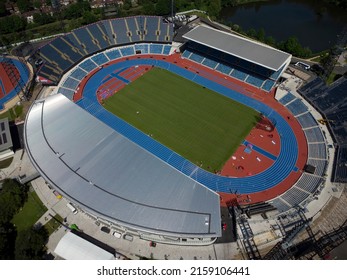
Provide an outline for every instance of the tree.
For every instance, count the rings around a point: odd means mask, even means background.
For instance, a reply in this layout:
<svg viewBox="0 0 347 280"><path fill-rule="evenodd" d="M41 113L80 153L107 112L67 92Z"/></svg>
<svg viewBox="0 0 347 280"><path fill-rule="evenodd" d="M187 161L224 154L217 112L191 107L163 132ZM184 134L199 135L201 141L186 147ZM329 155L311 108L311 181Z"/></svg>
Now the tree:
<svg viewBox="0 0 347 280"><path fill-rule="evenodd" d="M16 230L12 223L6 223L4 224L0 224L0 259L5 260L13 260L14 258L14 253L16 234Z"/></svg>
<svg viewBox="0 0 347 280"><path fill-rule="evenodd" d="M29 11L31 8L31 1L23 0L17 0L17 4L18 8L22 13L25 12Z"/></svg>
<svg viewBox="0 0 347 280"><path fill-rule="evenodd" d="M90 11L87 11L83 13L83 17L82 24L89 24L97 21L98 19L98 18L94 13Z"/></svg>
<svg viewBox="0 0 347 280"><path fill-rule="evenodd" d="M6 179L3 183L3 187L0 193L0 224L5 224L11 221L13 217L19 210L23 205L27 197L27 189L16 181L10 179Z"/></svg>
<svg viewBox="0 0 347 280"><path fill-rule="evenodd" d="M37 0L34 0L33 5L35 9L40 9L41 7L41 1Z"/></svg>
<svg viewBox="0 0 347 280"><path fill-rule="evenodd" d="M5 3L7 2L4 0L0 0L0 16L5 16L6 14L7 13Z"/></svg>
<svg viewBox="0 0 347 280"><path fill-rule="evenodd" d="M252 38L256 38L256 36L257 34L255 29L253 28L252 28L247 31L247 35Z"/></svg>
<svg viewBox="0 0 347 280"><path fill-rule="evenodd" d="M256 36L259 41L264 42L265 40L265 30L262 28L260 28L257 33L257 36Z"/></svg>
<svg viewBox="0 0 347 280"><path fill-rule="evenodd" d="M211 0L209 3L208 10L208 14L213 17L218 17L221 11L221 0Z"/></svg>
<svg viewBox="0 0 347 280"><path fill-rule="evenodd" d="M306 47L302 47L297 38L293 36L293 37L288 38L287 40L278 44L278 46L280 49L290 53L296 56L304 58L308 57L312 55L312 51L308 48Z"/></svg>
<svg viewBox="0 0 347 280"><path fill-rule="evenodd" d="M163 0L159 0L157 4L156 5L156 14L159 15L166 15L170 14L170 5L171 1Z"/></svg>
<svg viewBox="0 0 347 280"><path fill-rule="evenodd" d="M275 46L276 45L276 41L275 40L272 36L268 36L268 38L267 36L265 40L266 44L267 44L271 46Z"/></svg>
<svg viewBox="0 0 347 280"><path fill-rule="evenodd" d="M43 259L44 255L45 255L46 251L45 245L48 239L48 233L46 229L42 227L38 229L33 227L29 229L19 232L16 240L15 247L15 259L20 260L38 260Z"/></svg>
<svg viewBox="0 0 347 280"><path fill-rule="evenodd" d="M145 3L143 6L143 13L146 15L155 15L156 10L154 4L150 2L149 3Z"/></svg>

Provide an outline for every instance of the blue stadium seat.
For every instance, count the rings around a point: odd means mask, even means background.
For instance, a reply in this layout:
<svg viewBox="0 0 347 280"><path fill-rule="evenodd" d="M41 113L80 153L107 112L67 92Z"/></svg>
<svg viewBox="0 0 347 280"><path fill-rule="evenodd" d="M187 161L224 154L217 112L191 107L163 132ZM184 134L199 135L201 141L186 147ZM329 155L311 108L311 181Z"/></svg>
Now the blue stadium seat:
<svg viewBox="0 0 347 280"><path fill-rule="evenodd" d="M99 65L99 66L108 62L109 60L105 55L104 53L100 53L96 55L91 58L95 63Z"/></svg>
<svg viewBox="0 0 347 280"><path fill-rule="evenodd" d="M134 55L135 53L134 47L132 46L128 46L130 47L125 47L120 49L120 51L123 56L127 56Z"/></svg>
<svg viewBox="0 0 347 280"><path fill-rule="evenodd" d="M162 54L163 49L163 45L159 44L150 44L149 52L153 54Z"/></svg>
<svg viewBox="0 0 347 280"><path fill-rule="evenodd" d="M149 52L149 45L147 44L136 44L135 46L135 50L136 52L140 51L142 55L143 54L148 54Z"/></svg>
<svg viewBox="0 0 347 280"><path fill-rule="evenodd" d="M78 66L80 67L86 71L89 72L93 71L93 70L98 67L97 66L91 59L88 59L84 61Z"/></svg>
<svg viewBox="0 0 347 280"><path fill-rule="evenodd" d="M120 49L113 49L113 50L106 52L107 57L111 60L114 60L118 58L122 57L122 55L119 50Z"/></svg>
<svg viewBox="0 0 347 280"><path fill-rule="evenodd" d="M267 79L262 86L262 89L269 92L273 87L275 84L275 82L271 80Z"/></svg>

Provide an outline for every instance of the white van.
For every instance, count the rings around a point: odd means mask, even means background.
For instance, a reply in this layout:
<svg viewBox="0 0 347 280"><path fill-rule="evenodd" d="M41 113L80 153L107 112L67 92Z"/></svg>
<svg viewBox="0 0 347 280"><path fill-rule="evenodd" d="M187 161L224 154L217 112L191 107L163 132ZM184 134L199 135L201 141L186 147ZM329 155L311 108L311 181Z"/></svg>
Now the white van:
<svg viewBox="0 0 347 280"><path fill-rule="evenodd" d="M67 206L72 212L72 213L76 215L78 212L76 208L70 203L68 203Z"/></svg>
<svg viewBox="0 0 347 280"><path fill-rule="evenodd" d="M303 62L298 61L300 62L295 63L295 65L302 68L306 70L309 70L310 69L310 65L307 64Z"/></svg>

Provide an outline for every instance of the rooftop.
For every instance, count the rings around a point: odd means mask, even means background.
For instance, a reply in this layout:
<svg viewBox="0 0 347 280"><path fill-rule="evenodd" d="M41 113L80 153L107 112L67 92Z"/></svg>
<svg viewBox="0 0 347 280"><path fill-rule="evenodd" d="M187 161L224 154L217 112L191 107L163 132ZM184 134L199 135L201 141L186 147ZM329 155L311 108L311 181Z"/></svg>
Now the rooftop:
<svg viewBox="0 0 347 280"><path fill-rule="evenodd" d="M220 199L218 194L205 187L132 142L97 119L62 95L58 94L36 102L32 106L27 116L25 127L25 142L29 157L42 176L55 188L82 208L98 216L125 226L151 233L180 237L216 237L221 235Z"/></svg>

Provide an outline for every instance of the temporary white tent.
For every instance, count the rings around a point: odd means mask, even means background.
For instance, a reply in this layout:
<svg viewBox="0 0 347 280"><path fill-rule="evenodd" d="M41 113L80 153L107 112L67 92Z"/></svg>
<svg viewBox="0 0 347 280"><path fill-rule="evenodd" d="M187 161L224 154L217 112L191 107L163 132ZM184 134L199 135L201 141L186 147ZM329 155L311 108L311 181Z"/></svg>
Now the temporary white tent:
<svg viewBox="0 0 347 280"><path fill-rule="evenodd" d="M67 232L58 244L54 252L56 254L62 258L66 260L116 260L115 256L107 251L97 246L82 238L71 232Z"/></svg>

